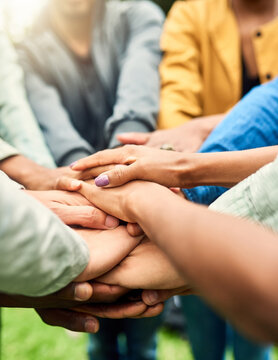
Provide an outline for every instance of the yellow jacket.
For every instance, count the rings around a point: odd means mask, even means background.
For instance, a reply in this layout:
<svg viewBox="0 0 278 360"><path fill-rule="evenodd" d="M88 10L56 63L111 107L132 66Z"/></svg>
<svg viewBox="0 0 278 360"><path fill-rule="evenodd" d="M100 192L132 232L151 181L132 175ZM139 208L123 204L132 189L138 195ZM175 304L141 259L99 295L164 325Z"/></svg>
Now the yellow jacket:
<svg viewBox="0 0 278 360"><path fill-rule="evenodd" d="M189 0L185 1L176 1L166 21L164 32L162 36L162 49L165 54L160 68L162 85L161 94L161 109L159 119L159 128L168 128L177 126L194 117L224 113L240 100L242 91L242 71L241 48L238 25L233 11L228 0ZM261 84L278 75L278 19L276 18L255 31L253 35L253 43Z"/></svg>

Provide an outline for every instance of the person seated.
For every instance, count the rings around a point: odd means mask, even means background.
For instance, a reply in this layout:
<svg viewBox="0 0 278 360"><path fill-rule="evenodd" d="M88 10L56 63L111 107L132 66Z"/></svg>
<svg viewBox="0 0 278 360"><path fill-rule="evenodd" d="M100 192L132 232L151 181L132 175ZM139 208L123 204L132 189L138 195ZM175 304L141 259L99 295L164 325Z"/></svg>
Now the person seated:
<svg viewBox="0 0 278 360"><path fill-rule="evenodd" d="M35 21L27 37L18 47L18 54L25 73L25 82L29 100L57 166L66 166L83 157L105 148L119 146L116 136L119 132L132 131L148 132L155 129L159 104L159 93L160 83L158 67L162 57L159 44L164 18L162 10L152 2L88 0L74 2L67 0L51 0L46 3L46 7ZM100 331L91 343L90 355L94 360L106 358L111 359L118 356L117 339L119 333L124 332L127 338L128 357L135 359L155 359L156 340L155 333L160 323L160 318L137 322L135 330L133 321L125 321L113 322L103 319ZM111 335L111 328L115 329L115 333Z"/></svg>
<svg viewBox="0 0 278 360"><path fill-rule="evenodd" d="M209 134L231 108L249 91L256 85L262 84L278 76L278 68L276 58L278 47L275 36L278 26L277 18L278 9L276 0L258 0L250 2L249 0L202 0L188 1L176 1L167 18L161 44L164 55L160 69L161 77L161 108L159 118L159 130L148 134L124 134L118 137L124 143L144 144L154 147L160 147L164 144L170 144L176 151L197 151Z"/></svg>

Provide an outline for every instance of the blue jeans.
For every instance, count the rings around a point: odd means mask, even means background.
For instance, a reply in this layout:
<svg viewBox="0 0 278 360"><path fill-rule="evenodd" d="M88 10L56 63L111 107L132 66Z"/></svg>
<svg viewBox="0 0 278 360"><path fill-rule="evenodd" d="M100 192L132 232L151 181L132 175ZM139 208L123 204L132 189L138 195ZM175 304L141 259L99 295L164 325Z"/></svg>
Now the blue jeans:
<svg viewBox="0 0 278 360"><path fill-rule="evenodd" d="M224 360L227 344L229 344L233 351L235 360L269 360L271 357L271 348L269 347L257 344L247 339L232 328L207 305L199 298L195 296L186 296L181 299L183 313L186 318L188 335L194 357L195 360Z"/></svg>
<svg viewBox="0 0 278 360"><path fill-rule="evenodd" d="M202 146L199 152L216 152L242 150L274 145L278 145L278 78L267 84L257 87L244 97L210 135ZM227 326L224 320L214 313L201 299L192 296L182 298L182 302L183 310L187 320L189 336L195 360L222 360L225 352L227 340ZM270 348L259 345L246 339L234 330L230 331L233 349L236 360L265 360L270 358ZM209 205L223 193L228 189L222 187L210 186L203 186L192 189L185 189L183 190L187 198L194 202Z"/></svg>
<svg viewBox="0 0 278 360"><path fill-rule="evenodd" d="M89 350L89 360L156 360L157 338L157 331L162 321L162 315L158 316L153 318L139 319L125 319L121 320L101 319L100 322L100 331L96 334L90 335ZM118 335L124 334L126 339Z"/></svg>
<svg viewBox="0 0 278 360"><path fill-rule="evenodd" d="M255 88L242 99L219 125L214 130L203 144L199 151L204 153L242 150L274 145L278 145L278 77L274 80L264 85ZM191 189L185 189L183 190L187 198L194 202L209 205L228 189L220 187L212 186L201 186Z"/></svg>

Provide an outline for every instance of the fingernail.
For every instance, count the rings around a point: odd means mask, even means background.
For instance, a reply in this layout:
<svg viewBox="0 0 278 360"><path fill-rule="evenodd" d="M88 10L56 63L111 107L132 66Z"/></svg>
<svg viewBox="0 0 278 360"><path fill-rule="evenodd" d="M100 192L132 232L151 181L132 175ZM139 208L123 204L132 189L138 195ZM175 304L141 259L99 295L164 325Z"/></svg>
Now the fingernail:
<svg viewBox="0 0 278 360"><path fill-rule="evenodd" d="M158 294L157 291L149 291L147 295L148 301L149 301L149 305L153 305L157 303L159 296L158 298Z"/></svg>
<svg viewBox="0 0 278 360"><path fill-rule="evenodd" d="M76 284L75 286L74 295L74 299L77 301L85 301L89 299L91 294L90 295L88 287L90 285L84 284Z"/></svg>
<svg viewBox="0 0 278 360"><path fill-rule="evenodd" d="M116 228L119 224L119 220L116 218L112 216L108 215L106 218L105 225L107 228L112 229Z"/></svg>
<svg viewBox="0 0 278 360"><path fill-rule="evenodd" d="M74 162L69 165L70 168L73 168L77 163L77 161Z"/></svg>
<svg viewBox="0 0 278 360"><path fill-rule="evenodd" d="M82 182L78 180L74 180L72 181L71 182L71 187L74 189L80 187L82 183L80 183Z"/></svg>
<svg viewBox="0 0 278 360"><path fill-rule="evenodd" d="M84 328L86 332L91 333L95 333L97 328L97 324L95 320L93 319L89 319L85 320Z"/></svg>
<svg viewBox="0 0 278 360"><path fill-rule="evenodd" d="M102 175L98 176L95 180L95 185L99 187L101 187L109 185L109 179L107 175Z"/></svg>

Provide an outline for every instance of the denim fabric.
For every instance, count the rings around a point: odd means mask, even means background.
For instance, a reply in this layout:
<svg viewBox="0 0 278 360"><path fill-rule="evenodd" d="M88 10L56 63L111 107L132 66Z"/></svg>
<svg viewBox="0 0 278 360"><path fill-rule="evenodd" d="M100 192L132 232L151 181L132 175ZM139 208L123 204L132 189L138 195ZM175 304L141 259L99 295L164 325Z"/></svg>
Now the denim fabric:
<svg viewBox="0 0 278 360"><path fill-rule="evenodd" d="M157 317L144 319L128 319L120 320L100 319L100 331L96 334L90 336L89 348L88 351L90 360L155 360L156 358L157 337L156 332L162 321L162 315ZM122 335L125 334L126 339Z"/></svg>
<svg viewBox="0 0 278 360"><path fill-rule="evenodd" d="M195 296L182 297L182 309L188 323L188 334L195 360L222 360L225 358L226 344L228 343L232 348L235 360L267 360L271 359L271 348L257 344L247 339L238 333L232 330L226 322L217 315L199 298Z"/></svg>
<svg viewBox="0 0 278 360"><path fill-rule="evenodd" d="M203 153L212 152L235 151L274 145L278 145L278 77L273 81L255 88L239 102L221 123L214 130L203 144L199 151ZM202 186L197 188L183 190L187 198L194 202L209 205L228 189L214 186Z"/></svg>

